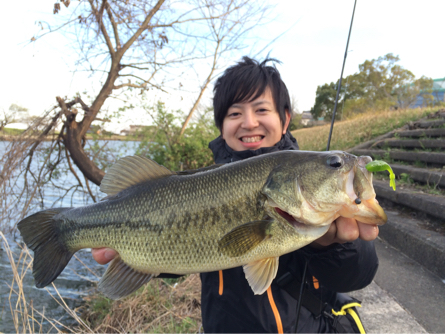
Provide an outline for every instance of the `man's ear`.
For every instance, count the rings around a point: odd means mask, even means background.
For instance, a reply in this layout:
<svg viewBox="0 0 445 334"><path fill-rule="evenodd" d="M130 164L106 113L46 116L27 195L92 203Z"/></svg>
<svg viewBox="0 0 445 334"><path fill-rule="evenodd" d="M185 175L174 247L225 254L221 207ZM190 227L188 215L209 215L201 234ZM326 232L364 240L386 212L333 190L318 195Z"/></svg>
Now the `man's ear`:
<svg viewBox="0 0 445 334"><path fill-rule="evenodd" d="M289 113L288 109L285 109L285 113L286 117L285 122L283 128L283 130L282 134L284 135L286 132L290 123L291 117L290 113Z"/></svg>

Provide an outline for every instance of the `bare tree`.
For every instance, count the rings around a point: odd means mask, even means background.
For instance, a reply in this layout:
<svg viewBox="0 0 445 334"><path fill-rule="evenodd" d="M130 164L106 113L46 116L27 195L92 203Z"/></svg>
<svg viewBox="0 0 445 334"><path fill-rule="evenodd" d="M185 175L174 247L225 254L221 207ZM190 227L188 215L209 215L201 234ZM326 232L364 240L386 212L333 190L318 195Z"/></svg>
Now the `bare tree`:
<svg viewBox="0 0 445 334"><path fill-rule="evenodd" d="M101 0L89 0L80 2L61 25L32 38L37 40L49 32L63 29L67 35L73 34L78 42L79 68L104 75L104 82L98 94L93 99L91 103L87 103L78 96L71 100L57 96L58 109L56 116L61 117L64 122L60 137L74 163L87 178L98 185L105 174L87 155L83 148L85 136L93 121L98 119L100 112L104 109L107 99L123 93L124 89L140 89L142 94L146 91L154 89L167 92L169 82L174 81L183 68L197 65L211 59L211 65L205 80L200 88L195 102L183 126L183 131L214 76L223 54L240 49L243 43L241 37L249 31L262 17L265 7L257 2L246 0L194 0L177 2L164 0L150 1L127 0L123 1ZM62 13L61 3L55 3L54 13ZM68 7L71 2L64 0L63 4Z"/></svg>
<svg viewBox="0 0 445 334"><path fill-rule="evenodd" d="M18 220L30 211L55 205L67 205L66 199L81 198L94 202L99 194L98 187L90 186L90 182L99 185L103 177L105 168L116 160L121 154L106 144L86 140L86 135L94 122L107 120L107 110L110 106L110 101L123 100L122 106L127 106L127 95L136 91L144 96L150 92L157 91L172 94L193 93L196 97L182 128L186 126L218 71L230 61L241 58L241 51L245 46L244 37L263 19L268 8L256 0L189 0L185 1L91 0L82 0L76 3L65 0L54 5L55 18L60 19L56 27L41 22L42 30L32 38L33 44L50 33L61 32L73 42L73 52L77 55L76 70L90 72L92 80L103 83L95 96L89 97L80 94L70 98L58 96L56 105L41 116L30 118L31 124L28 130L9 144L0 143L0 226ZM195 78L197 85L178 88L178 84L186 76Z"/></svg>
<svg viewBox="0 0 445 334"><path fill-rule="evenodd" d="M208 74L200 88L199 94L189 112L183 124L180 134L182 136L194 112L197 108L206 90L218 71L218 66L221 59L225 54L235 50L241 50L243 45L242 37L246 34L253 28L255 23L264 19L264 15L267 10L265 7L259 7L257 8L247 5L247 1L241 4L236 4L233 2L229 2L220 5L227 7L223 10L232 15L226 15L217 19L213 18L206 21L208 28L208 39L212 41L213 49L213 53L211 56L211 64L209 68ZM206 1L208 5L205 9L207 17L217 17L217 10ZM240 10L231 12L231 8L242 7L248 7L248 10Z"/></svg>

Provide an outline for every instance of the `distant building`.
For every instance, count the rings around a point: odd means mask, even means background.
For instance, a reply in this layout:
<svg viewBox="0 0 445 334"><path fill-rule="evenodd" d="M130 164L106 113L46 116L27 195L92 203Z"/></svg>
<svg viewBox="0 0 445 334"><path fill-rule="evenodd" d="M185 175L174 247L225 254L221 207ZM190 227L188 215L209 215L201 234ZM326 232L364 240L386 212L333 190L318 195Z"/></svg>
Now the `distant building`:
<svg viewBox="0 0 445 334"><path fill-rule="evenodd" d="M137 132L143 131L143 130L148 128L151 126L141 125L130 125L130 128L128 129L121 130L120 133L121 135L125 135L125 136L129 135L133 135Z"/></svg>
<svg viewBox="0 0 445 334"><path fill-rule="evenodd" d="M313 116L310 111L303 111L301 118L301 123L303 126L307 126L314 120Z"/></svg>
<svg viewBox="0 0 445 334"><path fill-rule="evenodd" d="M433 82L433 89L432 93L431 93L434 99L434 103L441 102L445 102L445 78L440 78L442 79L434 79ZM426 106L426 101L424 101L424 96L421 94L419 94L416 99L415 103L410 107L413 108L417 108Z"/></svg>

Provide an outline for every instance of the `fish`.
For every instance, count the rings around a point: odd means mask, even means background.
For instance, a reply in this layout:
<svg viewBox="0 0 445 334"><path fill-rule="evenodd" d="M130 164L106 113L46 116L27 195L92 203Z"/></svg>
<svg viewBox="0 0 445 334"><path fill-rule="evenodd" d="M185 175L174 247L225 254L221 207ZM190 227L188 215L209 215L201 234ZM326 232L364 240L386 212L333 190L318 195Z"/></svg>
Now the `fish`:
<svg viewBox="0 0 445 334"><path fill-rule="evenodd" d="M182 275L214 271L243 266L247 281L255 294L263 294L276 276L280 256L306 246L326 233L331 223L340 216L354 218L363 223L381 225L387 221L386 214L377 201L372 182L372 174L364 168L372 159L366 156L359 157L342 151L317 152L305 151L279 151L240 161L191 171L175 173L144 156L128 156L117 161L106 173L99 187L107 196L99 202L74 209L68 207L47 209L28 216L18 223L18 228L28 248L34 252L33 271L36 286L41 289L53 282L63 270L75 252L81 249L108 247L117 251L119 255L112 261L98 284L98 290L111 299L120 299L130 294L161 273Z"/></svg>

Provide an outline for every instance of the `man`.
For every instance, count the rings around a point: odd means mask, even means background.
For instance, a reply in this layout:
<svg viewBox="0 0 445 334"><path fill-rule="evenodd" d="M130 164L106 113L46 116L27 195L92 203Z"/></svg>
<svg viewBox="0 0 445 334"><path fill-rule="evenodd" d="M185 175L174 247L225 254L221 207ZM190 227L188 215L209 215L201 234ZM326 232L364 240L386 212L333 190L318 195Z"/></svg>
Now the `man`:
<svg viewBox="0 0 445 334"><path fill-rule="evenodd" d="M201 273L202 287L202 315L204 331L208 333L215 332L306 332L329 332L333 331L331 318L318 310L316 306L333 305L337 298L337 292L345 292L363 288L372 281L378 266L378 261L372 241L378 236L378 226L366 225L349 218L340 218L333 222L325 235L304 248L280 257L278 273L267 293L260 295L254 295L246 280L241 267L215 272ZM214 109L215 123L222 134L208 145L214 154L215 163L228 163L279 150L298 150L297 143L288 130L291 118L289 93L276 68L267 64L270 60L259 63L245 56L242 61L226 70L216 83L214 90ZM304 280L311 279L311 283L307 288L309 292L303 299L297 330L295 328L297 317L297 299L294 292L299 290L303 273L306 273ZM97 262L103 264L109 262L117 253L110 249L93 249L93 256Z"/></svg>

